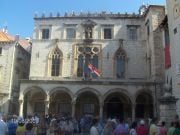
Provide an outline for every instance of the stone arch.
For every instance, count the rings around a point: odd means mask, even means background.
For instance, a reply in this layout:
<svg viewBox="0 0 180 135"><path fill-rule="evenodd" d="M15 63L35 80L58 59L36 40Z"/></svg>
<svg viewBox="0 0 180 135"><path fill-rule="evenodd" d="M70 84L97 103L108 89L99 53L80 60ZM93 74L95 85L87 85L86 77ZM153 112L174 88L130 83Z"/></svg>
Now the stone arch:
<svg viewBox="0 0 180 135"><path fill-rule="evenodd" d="M79 94L80 95L82 93L87 92L91 92L97 96L99 100L100 103L102 98L102 97L100 92L97 90L93 88L88 87L84 87L86 88L83 88L79 90L75 93L75 98L77 98Z"/></svg>
<svg viewBox="0 0 180 135"><path fill-rule="evenodd" d="M46 93L47 96L47 94L44 90L44 89L39 86L31 86L27 88L21 92L24 96L27 92L34 90L33 91L38 89L39 90L42 92Z"/></svg>
<svg viewBox="0 0 180 135"><path fill-rule="evenodd" d="M116 88L118 89L113 89L108 91L104 96L103 98L104 104L104 109L103 107L104 112L104 116L108 118L109 117L113 118L115 117L122 118L120 117L127 118L131 118L132 116L132 105L133 101L131 97L132 97L127 91L123 89L120 89Z"/></svg>
<svg viewBox="0 0 180 135"><path fill-rule="evenodd" d="M154 114L154 101L153 96L151 91L147 89L146 90L144 89L140 90L135 94L135 110L136 118L152 118Z"/></svg>
<svg viewBox="0 0 180 135"><path fill-rule="evenodd" d="M121 88L117 88L113 89L107 91L109 92L106 92L103 96L103 103L104 101L110 94L117 93L121 93L125 96L129 98L132 104L135 103L134 97L126 90Z"/></svg>
<svg viewBox="0 0 180 135"><path fill-rule="evenodd" d="M40 115L44 115L45 113L45 101L47 97L47 93L42 88L38 86L32 86L30 87L29 87L22 92L23 96L24 104L23 108L23 112L24 116L31 115L32 115L36 113ZM22 98L22 96L19 97Z"/></svg>
<svg viewBox="0 0 180 135"><path fill-rule="evenodd" d="M75 111L76 116L89 115L91 115L95 116L99 115L100 101L101 97L99 92L96 90L92 88L87 87L85 88L84 88L80 90L75 94L76 96L76 113Z"/></svg>
<svg viewBox="0 0 180 135"><path fill-rule="evenodd" d="M135 102L139 94L144 93L151 95L153 98L153 94L151 90L149 89L141 89L137 91L134 96L134 98Z"/></svg>
<svg viewBox="0 0 180 135"><path fill-rule="evenodd" d="M71 106L73 97L73 94L68 88L64 87L58 87L54 88L48 92L49 98L50 99L49 102L49 112L52 113L60 114L66 116L68 116L66 115L70 116L72 112L71 110Z"/></svg>
<svg viewBox="0 0 180 135"><path fill-rule="evenodd" d="M73 98L74 96L71 90L65 87L56 87L54 88L50 90L49 90L48 94L49 96L53 94L53 93L58 91L67 93L73 100Z"/></svg>
<svg viewBox="0 0 180 135"><path fill-rule="evenodd" d="M61 48L60 50L57 44L49 53L48 56L50 59L55 51L61 52L60 53L60 54L63 58L63 54L61 50Z"/></svg>

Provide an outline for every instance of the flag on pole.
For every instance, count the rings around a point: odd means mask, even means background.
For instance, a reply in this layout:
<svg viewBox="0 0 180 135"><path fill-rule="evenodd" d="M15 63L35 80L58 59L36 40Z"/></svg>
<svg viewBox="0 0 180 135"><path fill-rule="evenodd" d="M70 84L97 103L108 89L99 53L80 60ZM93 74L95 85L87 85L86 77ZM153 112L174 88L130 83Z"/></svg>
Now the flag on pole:
<svg viewBox="0 0 180 135"><path fill-rule="evenodd" d="M167 69L171 67L171 58L170 49L170 45L169 32L168 30L165 30L164 36L165 42L165 46L164 50L165 56L165 69Z"/></svg>
<svg viewBox="0 0 180 135"><path fill-rule="evenodd" d="M91 64L89 64L88 67L90 70L98 76L102 75L101 74L101 71L99 70Z"/></svg>

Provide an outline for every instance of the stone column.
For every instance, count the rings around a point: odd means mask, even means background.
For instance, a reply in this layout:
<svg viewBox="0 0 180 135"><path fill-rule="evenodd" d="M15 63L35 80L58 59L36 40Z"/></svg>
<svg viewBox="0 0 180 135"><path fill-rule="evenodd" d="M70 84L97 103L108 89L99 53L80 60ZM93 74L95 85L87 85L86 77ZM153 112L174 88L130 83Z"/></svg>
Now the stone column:
<svg viewBox="0 0 180 135"><path fill-rule="evenodd" d="M45 102L45 115L49 113L49 106L50 102L49 99L49 95L48 95Z"/></svg>
<svg viewBox="0 0 180 135"><path fill-rule="evenodd" d="M72 107L72 118L76 117L75 116L75 108L76 102L74 101L71 103Z"/></svg>
<svg viewBox="0 0 180 135"><path fill-rule="evenodd" d="M136 104L132 104L132 121L136 120L135 119L135 112Z"/></svg>
<svg viewBox="0 0 180 135"><path fill-rule="evenodd" d="M104 103L103 102L101 103L100 104L99 117L102 118L103 118L103 109Z"/></svg>
<svg viewBox="0 0 180 135"><path fill-rule="evenodd" d="M24 100L19 100L19 116L23 116L23 110Z"/></svg>

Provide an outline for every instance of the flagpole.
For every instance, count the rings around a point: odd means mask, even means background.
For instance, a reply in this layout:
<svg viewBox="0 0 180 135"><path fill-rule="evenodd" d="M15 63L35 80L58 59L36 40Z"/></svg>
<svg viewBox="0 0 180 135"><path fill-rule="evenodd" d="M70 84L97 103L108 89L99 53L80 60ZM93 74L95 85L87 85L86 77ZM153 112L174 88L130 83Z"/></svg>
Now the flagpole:
<svg viewBox="0 0 180 135"><path fill-rule="evenodd" d="M85 57L83 55L83 80L86 80L84 71L85 69Z"/></svg>

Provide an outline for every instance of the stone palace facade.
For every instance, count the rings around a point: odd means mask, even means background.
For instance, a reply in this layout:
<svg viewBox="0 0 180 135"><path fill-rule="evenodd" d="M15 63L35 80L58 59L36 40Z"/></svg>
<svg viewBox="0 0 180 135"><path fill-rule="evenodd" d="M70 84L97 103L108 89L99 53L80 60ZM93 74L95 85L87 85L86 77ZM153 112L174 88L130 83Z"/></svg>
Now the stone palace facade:
<svg viewBox="0 0 180 135"><path fill-rule="evenodd" d="M83 115L90 115L102 117L121 117L134 119L137 118L151 118L159 115L159 108L158 99L162 93L162 85L164 81L164 71L163 50L161 36L156 30L161 22L165 15L165 9L163 6L151 5L147 7L143 5L140 9L139 14L120 14L108 13L104 12L100 13L84 13L76 14L74 13L54 16L51 13L48 17L43 14L42 16L35 16L35 20L32 44L32 48L29 79L21 80L19 100L20 104L20 115L27 115L36 113L41 114L46 114L51 113L55 114L68 115L79 117ZM90 71L88 67L89 63L101 71L100 77Z"/></svg>

